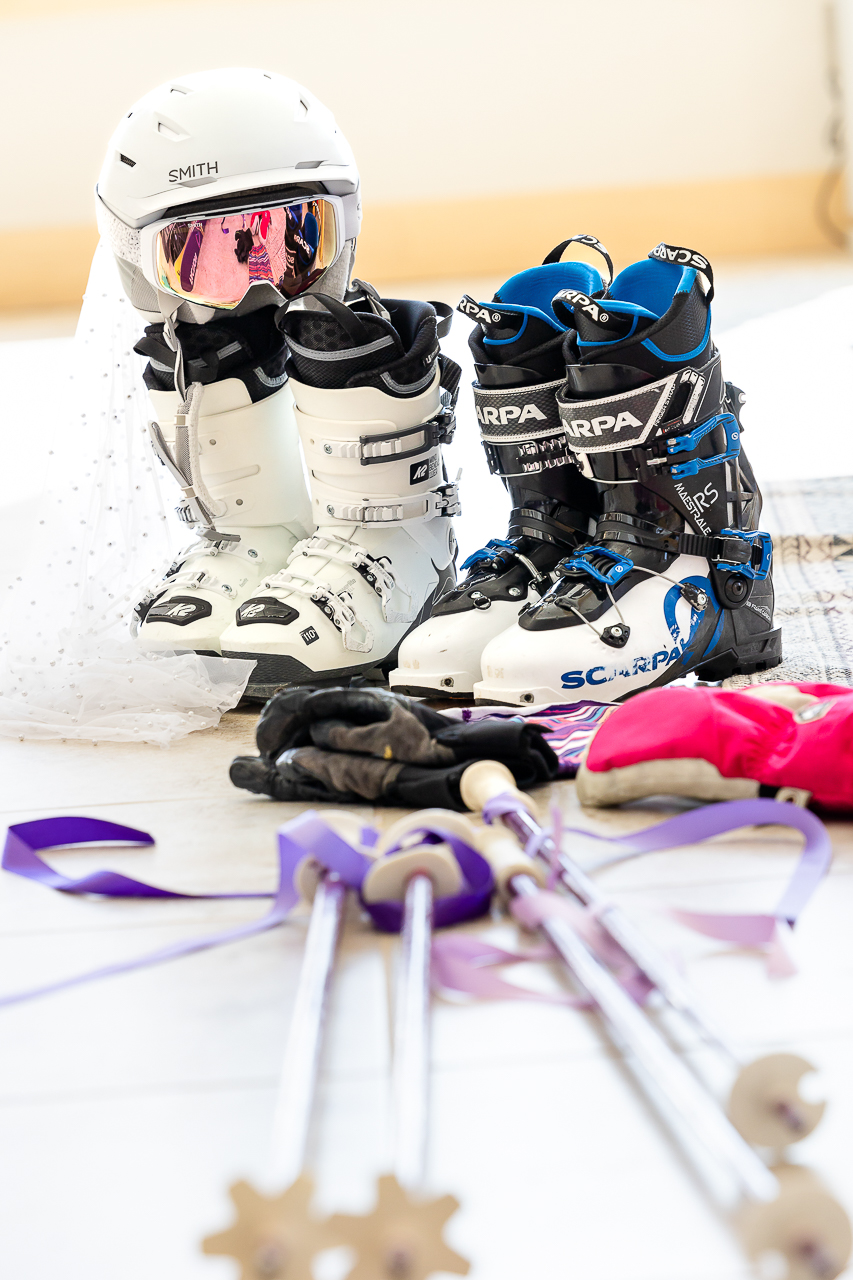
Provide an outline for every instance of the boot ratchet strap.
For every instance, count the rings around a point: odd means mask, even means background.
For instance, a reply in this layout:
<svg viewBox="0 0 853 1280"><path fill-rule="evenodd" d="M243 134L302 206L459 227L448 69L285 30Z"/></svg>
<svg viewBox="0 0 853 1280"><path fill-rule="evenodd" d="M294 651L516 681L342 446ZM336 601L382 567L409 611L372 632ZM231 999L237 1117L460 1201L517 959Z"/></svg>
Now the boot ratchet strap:
<svg viewBox="0 0 853 1280"><path fill-rule="evenodd" d="M359 460L362 466L379 464L389 461L400 461L422 455L439 445L447 444L452 441L456 425L455 414L452 408L444 406L433 419L409 428L398 428L389 432L360 436L358 441L338 440L325 440L320 444L326 456ZM402 439L419 434L423 437L422 442L410 449L403 449Z"/></svg>
<svg viewBox="0 0 853 1280"><path fill-rule="evenodd" d="M402 524L408 522L424 522L439 516L452 517L459 513L460 507L457 483L450 482L426 493L389 502L374 502L349 503L331 500L326 505L327 514L343 521L367 524Z"/></svg>

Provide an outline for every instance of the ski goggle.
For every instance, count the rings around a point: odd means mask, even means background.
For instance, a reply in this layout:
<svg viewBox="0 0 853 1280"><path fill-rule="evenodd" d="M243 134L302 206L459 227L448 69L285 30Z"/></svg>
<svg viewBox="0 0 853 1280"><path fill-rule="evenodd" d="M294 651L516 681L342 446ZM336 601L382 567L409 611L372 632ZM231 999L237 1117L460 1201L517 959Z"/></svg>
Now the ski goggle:
<svg viewBox="0 0 853 1280"><path fill-rule="evenodd" d="M287 299L300 295L336 261L342 243L343 216L339 201L324 195L293 200L283 205L218 212L151 224L140 231L141 268L158 289L194 303L222 309L234 309L254 285L268 284Z"/></svg>

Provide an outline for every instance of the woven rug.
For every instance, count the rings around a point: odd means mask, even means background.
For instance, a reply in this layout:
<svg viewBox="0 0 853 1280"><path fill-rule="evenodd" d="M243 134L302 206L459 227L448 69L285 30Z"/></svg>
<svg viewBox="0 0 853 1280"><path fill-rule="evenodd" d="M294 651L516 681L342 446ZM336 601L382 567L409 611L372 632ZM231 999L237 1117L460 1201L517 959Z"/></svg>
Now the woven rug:
<svg viewBox="0 0 853 1280"><path fill-rule="evenodd" d="M774 545L773 577L776 596L776 625L782 627L783 665L754 676L735 676L724 682L724 687L737 688L767 680L809 681L853 685L853 477L778 482L763 487L765 503L760 526L772 534Z"/></svg>

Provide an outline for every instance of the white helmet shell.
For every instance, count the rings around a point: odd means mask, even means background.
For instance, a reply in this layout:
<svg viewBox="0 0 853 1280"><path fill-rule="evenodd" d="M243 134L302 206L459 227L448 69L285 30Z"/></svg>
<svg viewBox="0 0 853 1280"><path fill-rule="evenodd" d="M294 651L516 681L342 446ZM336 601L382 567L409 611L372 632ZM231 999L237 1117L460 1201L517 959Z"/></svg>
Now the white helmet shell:
<svg viewBox="0 0 853 1280"><path fill-rule="evenodd" d="M360 179L352 152L329 110L307 89L282 75L254 69L230 68L195 73L166 83L148 93L133 106L111 137L96 189L98 221L116 256L123 287L133 306L150 322L161 318L160 298L139 265L138 230L188 206L196 208L231 196L301 190L338 196L344 208L344 234L337 261L322 279L322 288L342 297L347 287L361 218ZM254 286L232 315L236 316L282 300L271 286ZM215 309L184 301L176 312L177 318L203 324L217 314Z"/></svg>
<svg viewBox="0 0 853 1280"><path fill-rule="evenodd" d="M360 220L359 177L352 151L330 112L310 91L282 75L251 69L235 68L200 72L162 85L142 97L112 135L97 186L98 197L129 227L138 228L163 216L167 209L243 191L319 182L330 194L357 197L348 201L347 239L357 236Z"/></svg>

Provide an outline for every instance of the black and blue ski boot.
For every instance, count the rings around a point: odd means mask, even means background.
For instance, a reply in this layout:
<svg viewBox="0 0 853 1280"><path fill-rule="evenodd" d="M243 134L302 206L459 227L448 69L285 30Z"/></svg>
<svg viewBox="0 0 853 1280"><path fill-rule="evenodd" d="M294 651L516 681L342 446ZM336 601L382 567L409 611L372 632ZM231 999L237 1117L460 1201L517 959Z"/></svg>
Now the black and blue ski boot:
<svg viewBox="0 0 853 1280"><path fill-rule="evenodd" d="M476 696L480 701L507 704L540 704L585 695L603 701L619 701L640 690L665 684L694 671L706 681L769 669L781 663L781 634L773 625L770 537L757 530L762 498L741 446L740 391L723 380L720 358L711 338L712 267L693 250L663 244L616 276L606 299L566 288L554 300L555 313L571 326L565 341L566 379L557 396L567 442L582 474L602 488L603 508L592 540L562 560L559 581L485 648Z"/></svg>

